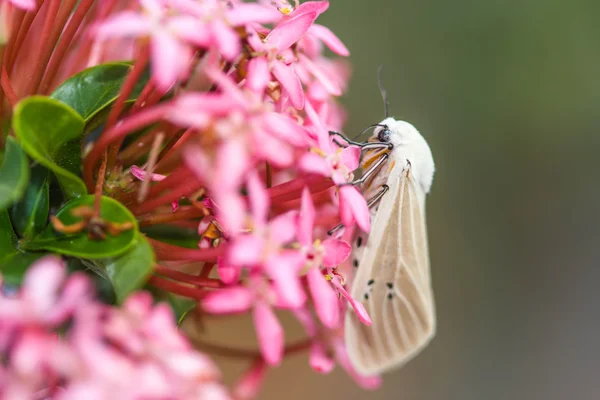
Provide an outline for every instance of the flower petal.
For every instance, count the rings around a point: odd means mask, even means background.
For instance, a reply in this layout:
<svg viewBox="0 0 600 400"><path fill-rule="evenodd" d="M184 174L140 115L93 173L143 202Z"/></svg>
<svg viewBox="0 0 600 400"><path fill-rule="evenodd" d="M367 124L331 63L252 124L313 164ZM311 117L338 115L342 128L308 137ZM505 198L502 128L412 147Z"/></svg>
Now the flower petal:
<svg viewBox="0 0 600 400"><path fill-rule="evenodd" d="M271 308L264 301L257 301L254 306L253 319L258 338L261 353L265 361L270 365L276 366L280 364L283 355L284 333L280 324Z"/></svg>
<svg viewBox="0 0 600 400"><path fill-rule="evenodd" d="M225 12L225 16L228 22L233 26L238 26L253 23L266 24L278 22L282 16L278 11L271 7L267 7L260 4L246 3L237 3L233 8L229 9Z"/></svg>
<svg viewBox="0 0 600 400"><path fill-rule="evenodd" d="M365 232L369 232L370 228L370 212L366 201L358 189L353 186L348 185L340 187L340 216L345 226L350 226L356 221L357 225Z"/></svg>
<svg viewBox="0 0 600 400"><path fill-rule="evenodd" d="M258 176L255 170L248 173L247 186L248 196L253 217L256 223L262 226L267 222L270 203L269 196L262 181Z"/></svg>
<svg viewBox="0 0 600 400"><path fill-rule="evenodd" d="M298 230L297 234L298 240L302 245L307 246L312 245L313 230L315 217L315 208L309 190L305 187L303 190L301 200L301 208L298 220Z"/></svg>
<svg viewBox="0 0 600 400"><path fill-rule="evenodd" d="M314 342L311 347L310 351L309 360L310 367L314 370L319 373L326 374L330 373L335 367L335 363L333 359L328 355L325 348L322 343L318 342Z"/></svg>
<svg viewBox="0 0 600 400"><path fill-rule="evenodd" d="M295 18L300 15L315 12L319 15L327 10L329 6L329 1L310 1L301 4L295 9L293 13L289 14L291 18Z"/></svg>
<svg viewBox="0 0 600 400"><path fill-rule="evenodd" d="M238 189L242 181L244 175L250 166L250 162L246 148L240 139L233 138L226 141L218 147L216 158L216 167L217 183L223 191L234 191Z"/></svg>
<svg viewBox="0 0 600 400"><path fill-rule="evenodd" d="M331 95L336 96L340 96L342 93L342 89L339 83L335 76L328 74L326 70L321 66L315 63L307 57L301 54L299 57L301 62L305 67L323 86Z"/></svg>
<svg viewBox="0 0 600 400"><path fill-rule="evenodd" d="M307 134L304 128L287 116L279 113L272 112L270 113L266 113L263 117L265 129L279 137L281 139L295 146L307 146Z"/></svg>
<svg viewBox="0 0 600 400"><path fill-rule="evenodd" d="M232 192L214 192L213 197L219 206L216 212L217 220L224 229L227 236L234 236L238 234L244 226L246 218L246 204L236 190Z"/></svg>
<svg viewBox="0 0 600 400"><path fill-rule="evenodd" d="M274 217L269 223L269 239L272 244L277 246L286 244L293 240L296 234L297 215L297 211L293 210Z"/></svg>
<svg viewBox="0 0 600 400"><path fill-rule="evenodd" d="M357 170L359 163L361 152L360 148L357 146L350 146L343 149L341 153L341 157L342 161L347 168L351 171Z"/></svg>
<svg viewBox="0 0 600 400"><path fill-rule="evenodd" d="M347 300L353 308L357 316L361 322L368 326L372 325L372 322L364 306L353 298L351 296L340 283L338 278L334 276L331 281L334 286Z"/></svg>
<svg viewBox="0 0 600 400"><path fill-rule="evenodd" d="M321 156L309 151L302 156L298 162L299 169L305 172L311 173L328 177L331 175L331 168L329 163Z"/></svg>
<svg viewBox="0 0 600 400"><path fill-rule="evenodd" d="M304 261L304 257L300 252L288 250L270 257L264 264L265 272L273 279L274 287L281 300L281 307L297 308L301 306L306 302L306 297L298 276L298 272Z"/></svg>
<svg viewBox="0 0 600 400"><path fill-rule="evenodd" d="M232 61L240 54L241 46L239 36L235 31L220 20L215 18L210 25L213 34L213 38L216 42L220 52L227 61Z"/></svg>
<svg viewBox="0 0 600 400"><path fill-rule="evenodd" d="M342 240L330 238L325 240L322 244L325 250L325 253L323 261L326 267L331 267L336 266L344 262L351 253L351 246L346 242Z"/></svg>
<svg viewBox="0 0 600 400"><path fill-rule="evenodd" d="M309 28L309 32L317 37L332 51L336 54L342 56L349 56L350 52L340 39L328 28L322 25L318 24L314 24Z"/></svg>
<svg viewBox="0 0 600 400"><path fill-rule="evenodd" d="M270 80L270 75L268 67L268 63L265 57L253 57L248 63L248 69L246 77L246 82L245 87L257 94L262 94Z"/></svg>
<svg viewBox="0 0 600 400"><path fill-rule="evenodd" d="M226 260L222 257L218 259L217 267L217 271L220 279L223 283L228 284L232 284L238 281L241 274L241 270L237 267L226 262Z"/></svg>
<svg viewBox="0 0 600 400"><path fill-rule="evenodd" d="M178 40L174 38L167 32L161 30L153 33L151 48L152 74L158 88L164 91L168 90L176 81L177 79L181 78L182 66L187 65L188 54Z"/></svg>
<svg viewBox="0 0 600 400"><path fill-rule="evenodd" d="M294 18L288 19L278 24L269 34L265 39L265 43L272 48L276 49L276 51L281 52L289 48L301 38L309 28L317 17L317 12L307 12Z"/></svg>
<svg viewBox="0 0 600 400"><path fill-rule="evenodd" d="M287 65L280 61L274 61L272 68L272 72L274 76L279 82L284 90L288 93L291 102L294 107L299 110L304 108L305 98L301 82L299 78L296 74L292 65Z"/></svg>
<svg viewBox="0 0 600 400"><path fill-rule="evenodd" d="M308 285L315 305L315 309L324 326L333 329L338 325L339 319L339 302L335 291L327 281L318 268L311 268L307 274Z"/></svg>
<svg viewBox="0 0 600 400"><path fill-rule="evenodd" d="M152 25L149 19L137 12L129 11L124 11L102 22L93 29L93 33L99 40L103 40L111 38L130 36L139 36L149 34L152 28Z"/></svg>
<svg viewBox="0 0 600 400"><path fill-rule="evenodd" d="M251 266L259 264L261 260L263 248L264 246L263 239L253 234L246 234L236 237L229 247L227 255L227 262L236 266Z"/></svg>
<svg viewBox="0 0 600 400"><path fill-rule="evenodd" d="M208 312L217 314L226 313L232 313L243 312L249 309L252 305L254 297L250 290L244 287L232 287L209 292L203 300L201 304L203 309Z"/></svg>

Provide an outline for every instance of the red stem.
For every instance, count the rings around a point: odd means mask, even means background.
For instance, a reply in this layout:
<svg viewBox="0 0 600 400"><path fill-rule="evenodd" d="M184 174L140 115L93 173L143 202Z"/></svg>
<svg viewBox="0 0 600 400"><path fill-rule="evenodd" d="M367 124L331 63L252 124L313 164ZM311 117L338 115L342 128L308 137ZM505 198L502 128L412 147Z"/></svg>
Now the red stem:
<svg viewBox="0 0 600 400"><path fill-rule="evenodd" d="M209 276L215 265L214 263L205 263L202 268L201 273L200 271L200 276L207 278Z"/></svg>
<svg viewBox="0 0 600 400"><path fill-rule="evenodd" d="M25 15L25 11L18 8L13 7L12 14L12 27L8 41L5 48L5 52L3 55L3 64L6 65L10 61L11 55L15 48L15 44L18 37L18 33L19 31Z"/></svg>
<svg viewBox="0 0 600 400"><path fill-rule="evenodd" d="M176 212L163 213L159 214L152 214L145 217L139 220L139 225L144 226L172 222L184 220L189 220L194 218L198 218L204 216L204 211L192 206L188 206L184 207L180 207Z"/></svg>
<svg viewBox="0 0 600 400"><path fill-rule="evenodd" d="M306 186L313 193L322 191L334 185L334 183L329 179L320 176L318 177L313 176L311 177L301 177L293 180L273 187L266 190L268 191L272 204L285 202L299 198L301 195L302 189Z"/></svg>
<svg viewBox="0 0 600 400"><path fill-rule="evenodd" d="M39 92L42 93L47 93L50 89L56 75L69 47L72 43L72 40L89 10L92 6L95 0L82 0L73 14L60 38L60 40L51 58L44 77L40 85Z"/></svg>
<svg viewBox="0 0 600 400"><path fill-rule="evenodd" d="M203 342L197 339L192 339L195 345L197 345L200 349L213 354L226 357L247 359L249 358L253 359L262 357L259 351L254 350L234 348L227 346L223 346L215 344ZM284 355L289 356L303 351L309 349L312 343L312 338L307 338L286 346L284 349Z"/></svg>
<svg viewBox="0 0 600 400"><path fill-rule="evenodd" d="M148 281L149 284L157 288L182 296L190 298L197 300L201 300L206 294L202 289L196 288L180 284L173 281L158 277L159 276L151 276Z"/></svg>
<svg viewBox="0 0 600 400"><path fill-rule="evenodd" d="M132 212L137 215L141 215L147 213L164 204L168 204L179 199L184 196L188 196L201 188L202 184L197 181L194 177L188 177L189 182L184 183L163 195L155 198L151 198L136 206L131 207Z"/></svg>
<svg viewBox="0 0 600 400"><path fill-rule="evenodd" d="M190 284L201 287L210 288L222 288L224 285L220 280L199 276L189 274L179 271L168 268L157 264L155 267L155 272L168 278L178 280L185 283Z"/></svg>
<svg viewBox="0 0 600 400"><path fill-rule="evenodd" d="M103 133L95 144L90 152L84 160L83 177L89 191L91 192L94 187L94 182L93 178L94 169L104 151L108 145L126 136L130 133L163 119L168 110L168 104L164 104L148 109L129 117L125 118L121 124L114 126Z"/></svg>
<svg viewBox="0 0 600 400"><path fill-rule="evenodd" d="M216 262L217 258L225 254L226 246L220 246L216 248L201 250L190 249L165 243L149 238L148 239L156 253L158 259L166 261L179 261L183 260L188 261L201 261Z"/></svg>
<svg viewBox="0 0 600 400"><path fill-rule="evenodd" d="M13 107L17 104L19 100L10 82L5 66L3 66L1 76L1 85L7 99L12 107Z"/></svg>
<svg viewBox="0 0 600 400"><path fill-rule="evenodd" d="M131 72L127 76L121 88L119 96L112 107L107 119L106 128L111 128L116 122L124 107L126 101L134 90L136 84L141 77L148 64L150 53L149 49L145 46L139 55L135 63ZM123 139L121 138L114 142L109 150L108 159L109 169L113 166L119 149Z"/></svg>
<svg viewBox="0 0 600 400"><path fill-rule="evenodd" d="M170 174L163 180L153 185L149 192L150 197L156 196L160 193L164 191L175 187L187 181L192 173L185 164L180 165Z"/></svg>
<svg viewBox="0 0 600 400"><path fill-rule="evenodd" d="M156 88L155 84L153 82L151 78L146 84L143 89L139 96L136 100L131 109L132 113L136 111L140 108L144 106L146 101Z"/></svg>
<svg viewBox="0 0 600 400"><path fill-rule="evenodd" d="M18 28L18 32L15 33L13 42L8 44L11 45L9 54L5 58L5 64L7 67L7 72L10 73L19 52L18 51L21 46L34 19L36 17L40 7L37 7L34 11L26 13L20 24L15 27Z"/></svg>
<svg viewBox="0 0 600 400"><path fill-rule="evenodd" d="M58 36L57 35L54 39L51 34L57 20L57 15L61 4L61 0L45 0L50 2L47 12L40 40L39 41L39 47L37 56L31 72L28 84L24 93L27 94L34 94L41 81L44 72Z"/></svg>

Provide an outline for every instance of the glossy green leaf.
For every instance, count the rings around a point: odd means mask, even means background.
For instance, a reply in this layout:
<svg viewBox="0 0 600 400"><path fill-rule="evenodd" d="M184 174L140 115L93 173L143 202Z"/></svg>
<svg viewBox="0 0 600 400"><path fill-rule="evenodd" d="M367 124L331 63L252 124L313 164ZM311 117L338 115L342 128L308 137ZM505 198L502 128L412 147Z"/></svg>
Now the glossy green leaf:
<svg viewBox="0 0 600 400"><path fill-rule="evenodd" d="M79 114L68 106L57 100L42 96L33 96L24 99L16 105L13 120L13 128L21 143L24 150L34 159L51 170L56 176L63 190L68 197L74 198L84 195L86 191L85 183L79 178L81 167L81 142L84 125L84 120Z"/></svg>
<svg viewBox="0 0 600 400"><path fill-rule="evenodd" d="M7 258L11 257L11 254L17 251L16 248L18 239L16 235L13 230L11 222L7 210L0 210L0 265L4 265Z"/></svg>
<svg viewBox="0 0 600 400"><path fill-rule="evenodd" d="M17 247L17 237L13 230L7 210L0 210L0 272L2 275L2 279L5 285L14 286L19 286L28 267L36 260L47 254L43 253L27 253L20 251Z"/></svg>
<svg viewBox="0 0 600 400"><path fill-rule="evenodd" d="M189 312L193 310L197 305L197 301L192 299L180 296L168 292L169 303L175 314L176 320L178 325L182 325L181 324Z"/></svg>
<svg viewBox="0 0 600 400"><path fill-rule="evenodd" d="M99 113L111 105L118 97L122 85L133 66L127 63L108 63L89 68L75 75L67 80L62 84L52 93L51 97L60 101L70 106L83 117L86 123ZM146 72L138 81L129 99L131 101L137 98L139 94L148 80L149 76Z"/></svg>
<svg viewBox="0 0 600 400"><path fill-rule="evenodd" d="M0 171L0 209L4 209L21 198L28 184L30 175L28 158L23 150L13 137L8 137L6 143L6 149L4 159Z"/></svg>
<svg viewBox="0 0 600 400"><path fill-rule="evenodd" d="M22 237L27 238L31 238L40 233L47 224L49 209L49 170L42 166L38 165L31 169L31 178L24 195L20 201L13 205L11 212L11 218L13 222L13 226L18 234Z"/></svg>
<svg viewBox="0 0 600 400"><path fill-rule="evenodd" d="M50 223L41 234L29 241L23 239L22 246L28 250L47 250L62 254L88 259L99 259L119 256L134 246L139 233L136 219L127 208L117 201L103 195L101 199L101 218L107 222L120 223L131 222L135 228L120 233L114 237L106 232L106 238L102 240L95 240L89 238L86 230L73 234L66 235L56 231ZM94 195L86 195L68 202L56 213L56 217L65 225L71 225L82 220L72 215L71 210L81 206L88 206L93 207Z"/></svg>
<svg viewBox="0 0 600 400"><path fill-rule="evenodd" d="M171 244L186 248L197 249L200 238L196 229L178 227L164 224L165 225L160 224L156 225L144 226L140 228L142 232L152 239L155 239L165 243Z"/></svg>
<svg viewBox="0 0 600 400"><path fill-rule="evenodd" d="M148 279L153 269L155 262L155 254L150 244L143 235L138 235L136 243L132 249L120 256L112 259L102 260L99 263L103 265L113 285L114 290L118 303L122 303L130 293L142 287Z"/></svg>

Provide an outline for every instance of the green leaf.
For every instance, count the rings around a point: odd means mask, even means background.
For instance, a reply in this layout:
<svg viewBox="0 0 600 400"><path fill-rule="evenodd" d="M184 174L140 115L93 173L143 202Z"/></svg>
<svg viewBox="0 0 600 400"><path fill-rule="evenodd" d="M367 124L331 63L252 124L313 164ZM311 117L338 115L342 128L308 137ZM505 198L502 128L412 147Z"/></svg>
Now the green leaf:
<svg viewBox="0 0 600 400"><path fill-rule="evenodd" d="M168 299L171 306L174 312L176 317L177 325L181 325L183 321L187 314L197 306L197 301L192 299L180 296L168 292Z"/></svg>
<svg viewBox="0 0 600 400"><path fill-rule="evenodd" d="M31 169L31 180L22 199L11 208L11 218L15 229L20 236L26 238L31 238L40 233L47 224L49 209L49 170L44 167L37 165Z"/></svg>
<svg viewBox="0 0 600 400"><path fill-rule="evenodd" d="M11 253L17 252L16 247L18 238L14 232L12 226L7 210L0 210L0 265L4 265L6 263L4 261L11 256Z"/></svg>
<svg viewBox="0 0 600 400"><path fill-rule="evenodd" d="M28 267L36 260L47 254L43 253L23 253L17 247L17 237L13 230L7 210L0 210L0 271L4 284L10 286L19 286Z"/></svg>
<svg viewBox="0 0 600 400"><path fill-rule="evenodd" d="M58 87L50 96L70 106L82 116L86 123L99 113L111 105L118 97L122 85L133 66L128 63L108 63L89 68L71 77ZM146 73L138 81L133 91L128 100L132 101L136 99L148 80L150 74Z"/></svg>
<svg viewBox="0 0 600 400"><path fill-rule="evenodd" d="M34 159L51 170L56 176L63 190L68 197L75 198L86 194L86 186L79 176L81 168L81 142L84 125L84 120L78 113L66 105L56 100L42 96L33 96L24 99L16 105L13 120L13 128L25 151Z"/></svg>
<svg viewBox="0 0 600 400"><path fill-rule="evenodd" d="M28 250L47 250L62 254L88 259L97 259L115 257L122 254L135 245L139 233L136 219L127 208L117 201L102 195L100 216L105 222L122 223L129 222L133 224L134 228L120 233L115 237L106 232L106 238L102 240L94 240L89 238L86 230L73 234L66 235L56 231L51 223L40 235L29 241L21 240L22 247ZM94 195L86 195L68 202L56 213L56 217L65 225L71 225L80 221L80 217L76 217L71 214L73 209L83 206L93 207Z"/></svg>
<svg viewBox="0 0 600 400"><path fill-rule="evenodd" d="M8 137L6 143L6 150L2 166L0 168L0 209L4 209L21 198L28 184L30 174L27 156L20 146L13 137Z"/></svg>
<svg viewBox="0 0 600 400"><path fill-rule="evenodd" d="M198 234L197 229L177 227L175 226L163 224L144 226L139 229L150 238L158 240L166 243L175 245L186 248L197 249L200 238Z"/></svg>
<svg viewBox="0 0 600 400"><path fill-rule="evenodd" d="M142 287L148 279L153 269L155 262L155 254L150 244L143 235L138 235L136 243L132 249L119 257L100 261L100 264L104 265L106 271L114 288L118 303L122 303L130 293Z"/></svg>

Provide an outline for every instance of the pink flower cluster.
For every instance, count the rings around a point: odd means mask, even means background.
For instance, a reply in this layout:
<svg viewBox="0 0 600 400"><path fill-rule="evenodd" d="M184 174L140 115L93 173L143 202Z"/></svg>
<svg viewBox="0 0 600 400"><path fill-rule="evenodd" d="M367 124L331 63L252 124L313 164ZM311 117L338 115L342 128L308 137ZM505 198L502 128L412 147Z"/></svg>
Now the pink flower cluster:
<svg viewBox="0 0 600 400"><path fill-rule="evenodd" d="M359 376L350 364L343 340L343 315L348 309L369 325L367 311L346 292L347 262L351 249L346 240L354 229L370 231L368 203L352 182L362 153L357 146L341 147L329 136L329 130L341 131L346 116L337 98L345 92L349 76L348 49L335 34L315 20L330 7L328 1L289 2L285 0L80 0L8 0L0 4L10 18L10 36L3 59L1 86L10 106L32 94L50 94L61 82L88 67L116 60L133 60L133 65L111 107L99 137L85 149L82 174L89 193L109 195L130 209L142 226L163 225L188 228L199 233L198 248L187 248L149 236L157 261L149 285L197 300L204 312L219 314L250 312L254 320L261 355L233 391L238 399L255 394L267 367L279 365L290 350L275 310L291 312L306 330L311 367L319 373L330 373L336 362L364 388L378 387L380 378ZM0 348L9 362L2 367L3 396L15 398L48 387L64 398L98 398L117 391L125 397L166 395L170 398L202 397L195 391L210 391L215 398L228 396L218 383L218 373L207 358L193 351L175 329L167 306L152 307L149 296L134 294L121 309L103 307L89 299L88 283L78 275L65 280L57 260L46 259L32 270L23 289L14 297L1 297L0 320L11 324L0 326ZM131 105L125 105L148 67L152 75ZM345 236L330 237L326 233L341 222L346 227ZM69 322L67 334L58 339L50 332ZM323 56L326 48L339 57L333 59ZM219 279L209 276L214 265ZM34 44L37 52L27 51Z"/></svg>
<svg viewBox="0 0 600 400"><path fill-rule="evenodd" d="M220 278L226 287L206 294L201 304L205 311L218 314L250 311L253 315L263 361L270 365L279 365L284 354L284 332L275 315L274 308L288 310L296 316L312 339L310 364L316 371L326 373L334 367L334 358L365 387L377 386L378 378L357 376L347 359L341 337L342 315L348 302L364 323L371 324L365 308L349 296L337 267L347 259L352 248L340 238L326 238L325 232L340 221L347 227L370 228L369 213L366 201L356 187L348 185L359 162L360 149L356 147L341 148L331 140L328 130L340 130L345 115L335 99L344 92L348 75L346 64L323 57L324 46L341 57L349 55L348 49L330 30L314 21L330 6L328 1L309 1L295 6L283 1L253 3L213 0L140 0L142 11L123 11L96 25L95 34L100 41L118 38L149 38L151 45L150 58L153 78L158 88L166 91L181 80L189 83L157 116L194 133L181 151L184 164L213 202L215 215L200 222L199 233L205 232L208 220L217 222L223 239L217 243L224 251L217 261ZM134 166L131 172L141 180L147 173ZM200 241L199 247L205 250L207 241ZM91 153L88 161L93 165L95 154ZM153 175L153 180L164 180L163 176ZM179 199L166 196L163 200L174 201Z"/></svg>
<svg viewBox="0 0 600 400"><path fill-rule="evenodd" d="M0 398L8 400L37 399L112 399L118 393L120 398L171 399L230 399L229 394L220 383L220 372L207 356L196 351L178 330L170 307L165 304L153 305L153 299L147 292L131 295L120 309L94 302L91 282L83 274L75 273L67 278L64 263L54 256L46 256L30 266L21 289L14 291L3 285L0 297Z"/></svg>

